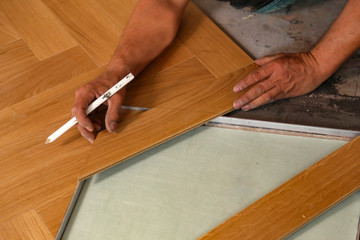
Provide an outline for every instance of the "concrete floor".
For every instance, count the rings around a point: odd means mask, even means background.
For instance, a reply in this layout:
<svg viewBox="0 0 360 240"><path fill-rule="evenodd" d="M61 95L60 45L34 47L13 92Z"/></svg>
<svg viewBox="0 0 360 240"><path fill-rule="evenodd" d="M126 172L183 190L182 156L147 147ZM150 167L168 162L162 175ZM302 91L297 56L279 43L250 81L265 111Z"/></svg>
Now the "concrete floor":
<svg viewBox="0 0 360 240"><path fill-rule="evenodd" d="M230 6L229 2L222 2L214 0L193 0L211 19L254 59L273 54L284 52L291 52L308 51L316 44L339 14L346 3L346 0L302 0L288 8L269 14L255 14L243 9L238 10ZM235 117L316 126L343 129L360 130L360 50L358 50L336 73L315 91L304 96L279 101L248 112L236 111L228 115Z"/></svg>

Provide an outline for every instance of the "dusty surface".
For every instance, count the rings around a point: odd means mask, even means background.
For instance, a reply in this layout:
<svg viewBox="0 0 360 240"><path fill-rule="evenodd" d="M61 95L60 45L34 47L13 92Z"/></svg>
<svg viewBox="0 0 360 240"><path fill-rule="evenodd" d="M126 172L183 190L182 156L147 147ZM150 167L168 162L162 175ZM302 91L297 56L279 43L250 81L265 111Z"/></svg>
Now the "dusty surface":
<svg viewBox="0 0 360 240"><path fill-rule="evenodd" d="M267 55L283 52L291 52L308 51L316 44L336 18L345 4L347 0L331 0L325 1L305 0L299 1L289 8L270 14L254 14L245 10L237 10L233 8L226 2L220 2L213 0L193 0L197 5L230 36L236 43L244 48L251 57L258 58ZM243 118L264 120L344 129L360 130L360 51L358 50L336 73L315 91L307 95L291 99L282 100L248 112L236 111L228 115Z"/></svg>

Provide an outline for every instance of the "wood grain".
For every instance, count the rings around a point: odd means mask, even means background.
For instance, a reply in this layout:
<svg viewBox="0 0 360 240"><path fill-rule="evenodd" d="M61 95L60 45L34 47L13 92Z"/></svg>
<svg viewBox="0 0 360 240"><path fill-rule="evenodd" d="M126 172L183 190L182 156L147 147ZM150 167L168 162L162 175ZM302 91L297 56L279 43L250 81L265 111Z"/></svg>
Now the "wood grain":
<svg viewBox="0 0 360 240"><path fill-rule="evenodd" d="M87 72L90 70L95 68L96 66L81 48L78 46L50 57L40 62L26 66L23 62L19 65L23 68L22 71L17 71L11 76L7 76L7 78L0 82L0 102L2 102L2 107L10 106L20 101L37 94L58 84L66 81L77 75ZM20 92L24 94L19 94Z"/></svg>
<svg viewBox="0 0 360 240"><path fill-rule="evenodd" d="M4 13L16 30L21 36L33 51L36 56L40 59L43 59L74 46L78 44L65 29L63 25L44 4L41 0L19 0L15 1L7 0L2 0L0 3L0 10Z"/></svg>
<svg viewBox="0 0 360 240"><path fill-rule="evenodd" d="M0 47L0 84L1 84L8 80L17 76L30 66L35 63L39 61L38 59L23 40L16 40L16 41Z"/></svg>
<svg viewBox="0 0 360 240"><path fill-rule="evenodd" d="M80 0L68 1L48 0L44 2L64 23L68 31L79 43L86 51L92 59L98 66L102 66L108 63L115 49L121 33L122 29L115 26L99 8L99 6L92 0Z"/></svg>
<svg viewBox="0 0 360 240"><path fill-rule="evenodd" d="M2 105L0 111L0 237L6 239L52 239L56 232L79 180L86 178L194 128L213 118L232 110L232 101L239 95L232 92L234 83L256 68L252 60L191 2L185 12L183 24L174 42L156 59L146 69L128 88L126 104L152 108L145 112L123 111L117 134L100 132L94 145L89 144L74 127L51 145L44 145L44 140L71 117L70 110L74 100L74 93L78 87L95 78L103 72L136 1L114 0L74 0L43 0L0 0L0 93ZM346 196L347 191L331 194L332 202L324 201L322 210ZM354 186L355 182L341 182L346 190ZM349 164L346 168L349 172L352 166L356 174L358 165ZM344 171L331 170L335 172L332 180ZM318 204L314 200L309 198L309 204ZM300 226L293 225L289 232Z"/></svg>
<svg viewBox="0 0 360 240"><path fill-rule="evenodd" d="M25 239L32 240L49 240L54 239L52 235L49 231L46 226L38 215L35 210L31 210L24 213L18 216L17 216L10 220L1 224L0 225L0 239L13 240Z"/></svg>
<svg viewBox="0 0 360 240"><path fill-rule="evenodd" d="M360 189L360 137L358 137L288 181L273 191L249 206L208 233L199 239L203 240L228 239L281 239L289 235L296 230L345 198Z"/></svg>
<svg viewBox="0 0 360 240"><path fill-rule="evenodd" d="M206 68L217 77L223 76L233 72L252 63L254 61L230 39L223 32L218 30L219 29L213 22L209 21L205 15L193 4L190 2L185 13L184 20L182 24L182 28L179 34L179 37L183 42L197 57Z"/></svg>

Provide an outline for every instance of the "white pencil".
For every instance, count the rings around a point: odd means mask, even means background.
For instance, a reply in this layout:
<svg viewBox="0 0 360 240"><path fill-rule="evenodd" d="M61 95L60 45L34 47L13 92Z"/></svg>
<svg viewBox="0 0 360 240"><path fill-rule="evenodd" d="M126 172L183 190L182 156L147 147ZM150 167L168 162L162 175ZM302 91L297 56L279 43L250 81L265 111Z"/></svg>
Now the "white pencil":
<svg viewBox="0 0 360 240"><path fill-rule="evenodd" d="M89 114L102 104L117 92L131 81L134 79L134 74L130 73L126 76L106 92L89 105L86 111L87 116ZM54 141L72 127L77 124L77 121L75 117L74 117L48 137L44 144L46 144L50 143Z"/></svg>

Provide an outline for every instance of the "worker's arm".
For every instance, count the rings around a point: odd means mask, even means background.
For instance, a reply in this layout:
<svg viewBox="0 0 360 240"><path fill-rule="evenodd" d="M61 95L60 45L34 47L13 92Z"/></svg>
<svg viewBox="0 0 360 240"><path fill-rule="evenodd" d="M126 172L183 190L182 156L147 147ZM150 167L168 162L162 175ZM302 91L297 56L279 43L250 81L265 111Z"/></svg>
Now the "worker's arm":
<svg viewBox="0 0 360 240"><path fill-rule="evenodd" d="M184 10L189 0L139 0L123 32L117 48L106 69L102 75L78 89L75 96L75 100L72 111L78 122L78 129L82 135L92 143L96 137L96 133L105 126L108 131L112 132L115 128L120 116L121 105L125 95L125 89L122 90L107 101L107 108L104 107L88 117L85 112L89 104L105 92L127 74L130 72L136 75L152 60L164 50L171 42L174 38L178 30Z"/></svg>
<svg viewBox="0 0 360 240"><path fill-rule="evenodd" d="M251 89L238 98L234 103L234 108L240 108L246 111L279 99L298 96L308 93L316 88L336 71L343 63L348 58L360 47L360 0L349 0L341 13L321 40L309 53L280 54L266 57L254 61L261 67L247 76L236 84L234 88L234 92L238 92L249 87Z"/></svg>

